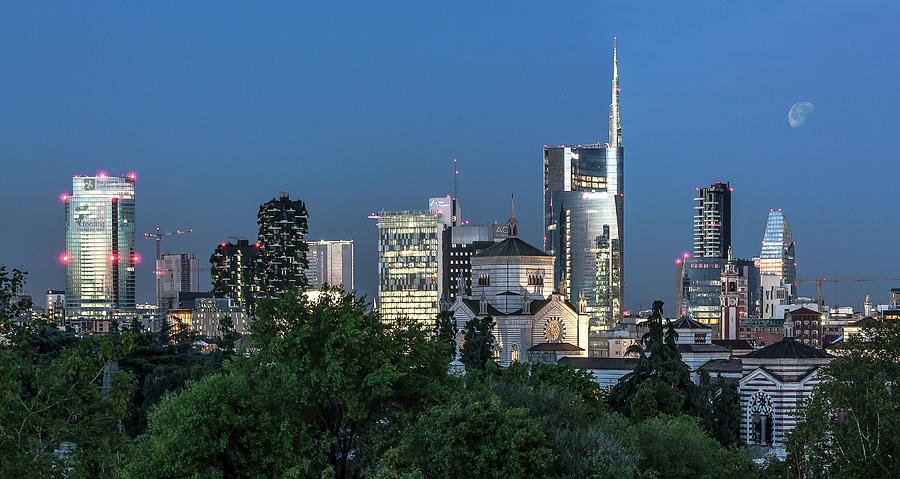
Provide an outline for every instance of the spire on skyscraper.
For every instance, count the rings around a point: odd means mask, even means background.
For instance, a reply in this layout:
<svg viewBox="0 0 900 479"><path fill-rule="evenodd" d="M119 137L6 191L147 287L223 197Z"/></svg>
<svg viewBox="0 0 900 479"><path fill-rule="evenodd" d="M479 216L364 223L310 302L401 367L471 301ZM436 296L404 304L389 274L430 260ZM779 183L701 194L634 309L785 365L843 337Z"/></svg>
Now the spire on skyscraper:
<svg viewBox="0 0 900 479"><path fill-rule="evenodd" d="M620 92L617 56L617 40L614 36L613 74L610 110L609 115L609 125L608 142L609 146L616 147L622 144L622 132L620 118L620 111L619 96Z"/></svg>

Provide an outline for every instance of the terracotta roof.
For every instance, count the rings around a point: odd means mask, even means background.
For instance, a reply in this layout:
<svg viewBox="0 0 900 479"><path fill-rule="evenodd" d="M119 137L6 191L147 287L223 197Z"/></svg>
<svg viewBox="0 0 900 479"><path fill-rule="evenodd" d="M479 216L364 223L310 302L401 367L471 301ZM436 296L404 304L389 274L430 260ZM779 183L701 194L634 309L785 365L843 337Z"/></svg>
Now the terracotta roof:
<svg viewBox="0 0 900 479"><path fill-rule="evenodd" d="M869 316L863 318L848 324L848 326L857 327L862 327L867 325L871 322L875 320L873 317Z"/></svg>
<svg viewBox="0 0 900 479"><path fill-rule="evenodd" d="M527 351L584 351L584 349L576 345L569 343L563 342L558 343L541 343L532 347Z"/></svg>
<svg viewBox="0 0 900 479"><path fill-rule="evenodd" d="M510 237L496 244L477 253L472 257L488 257L511 256L539 256L546 257L550 255L530 245L516 237Z"/></svg>
<svg viewBox="0 0 900 479"><path fill-rule="evenodd" d="M681 318L671 323L675 329L712 329L707 325L705 325L694 320L693 320L686 316L682 316Z"/></svg>
<svg viewBox="0 0 900 479"><path fill-rule="evenodd" d="M637 362L637 358L611 358L589 357L585 358L581 357L562 357L557 364L565 365L569 365L578 369L609 370L633 370Z"/></svg>
<svg viewBox="0 0 900 479"><path fill-rule="evenodd" d="M754 348L749 341L744 339L731 340L719 339L713 339L712 343L726 348L732 351L737 350L751 350Z"/></svg>
<svg viewBox="0 0 900 479"><path fill-rule="evenodd" d="M744 358L768 358L772 359L781 358L792 358L796 359L805 358L832 358L832 355L824 351L808 345L803 344L791 338L787 337L778 342L760 349L744 355Z"/></svg>

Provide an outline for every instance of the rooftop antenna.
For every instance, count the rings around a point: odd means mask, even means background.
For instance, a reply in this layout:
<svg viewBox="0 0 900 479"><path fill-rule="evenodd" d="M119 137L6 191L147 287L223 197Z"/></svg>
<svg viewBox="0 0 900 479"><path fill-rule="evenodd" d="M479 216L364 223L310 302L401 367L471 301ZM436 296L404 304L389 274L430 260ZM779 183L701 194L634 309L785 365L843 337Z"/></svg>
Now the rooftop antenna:
<svg viewBox="0 0 900 479"><path fill-rule="evenodd" d="M453 175L452 180L452 209L451 213L452 217L452 225L455 226L462 223L460 215L459 200L459 176L458 159L454 157L452 160L452 171Z"/></svg>

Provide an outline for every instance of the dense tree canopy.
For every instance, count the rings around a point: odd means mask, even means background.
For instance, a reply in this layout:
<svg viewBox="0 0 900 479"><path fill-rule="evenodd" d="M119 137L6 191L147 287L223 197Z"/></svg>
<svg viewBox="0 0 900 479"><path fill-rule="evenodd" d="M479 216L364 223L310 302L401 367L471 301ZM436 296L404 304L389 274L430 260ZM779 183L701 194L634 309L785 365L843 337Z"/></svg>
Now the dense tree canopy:
<svg viewBox="0 0 900 479"><path fill-rule="evenodd" d="M888 478L900 477L900 322L879 321L866 328L862 337L851 337L845 344L841 355L818 372L821 382L803 409L798 426L788 438L787 445L789 454L787 464L795 477L823 478L828 477L851 478L859 477Z"/></svg>

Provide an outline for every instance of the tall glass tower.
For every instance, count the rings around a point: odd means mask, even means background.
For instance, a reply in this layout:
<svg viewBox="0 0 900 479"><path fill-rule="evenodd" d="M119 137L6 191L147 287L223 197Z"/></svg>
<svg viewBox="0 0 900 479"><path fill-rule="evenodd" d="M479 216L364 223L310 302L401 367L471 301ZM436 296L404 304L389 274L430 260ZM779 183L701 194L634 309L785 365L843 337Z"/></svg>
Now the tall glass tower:
<svg viewBox="0 0 900 479"><path fill-rule="evenodd" d="M762 243L759 266L761 275L774 275L781 276L786 283L794 284L796 277L795 246L792 238L792 234L787 220L781 209L771 209L768 217Z"/></svg>
<svg viewBox="0 0 900 479"><path fill-rule="evenodd" d="M71 195L64 195L66 223L66 251L60 259L66 264L66 290L65 295L67 320L111 319L113 311L135 311L135 265L141 260L135 249L135 176L114 177L101 174L91 177L75 176Z"/></svg>
<svg viewBox="0 0 900 479"><path fill-rule="evenodd" d="M620 90L616 47L614 42L613 61L613 74L609 112L608 142L604 144L544 147L544 217L545 227L544 250L555 257L554 272L566 294L574 301L584 297L585 311L580 312L590 316L590 326L592 335L600 332L621 320L623 304L623 243L624 157L619 101Z"/></svg>

